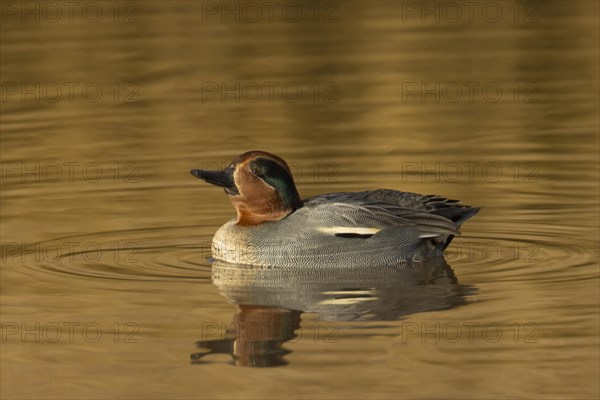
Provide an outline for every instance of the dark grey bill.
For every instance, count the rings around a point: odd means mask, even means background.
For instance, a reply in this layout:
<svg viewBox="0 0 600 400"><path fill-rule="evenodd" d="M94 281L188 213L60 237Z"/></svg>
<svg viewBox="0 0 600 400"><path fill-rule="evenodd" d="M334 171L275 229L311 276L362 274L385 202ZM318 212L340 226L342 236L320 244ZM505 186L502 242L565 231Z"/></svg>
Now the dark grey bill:
<svg viewBox="0 0 600 400"><path fill-rule="evenodd" d="M228 168L220 171L213 171L196 169L192 169L190 172L192 175L209 183L218 186L223 187L228 194L239 194L233 178L233 168Z"/></svg>

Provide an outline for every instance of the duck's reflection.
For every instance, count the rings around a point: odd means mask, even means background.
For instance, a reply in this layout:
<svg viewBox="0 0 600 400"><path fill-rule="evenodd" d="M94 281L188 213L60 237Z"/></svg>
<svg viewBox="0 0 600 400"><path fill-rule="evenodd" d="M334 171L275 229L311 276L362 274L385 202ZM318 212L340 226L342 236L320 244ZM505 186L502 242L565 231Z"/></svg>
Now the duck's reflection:
<svg viewBox="0 0 600 400"><path fill-rule="evenodd" d="M192 363L204 363L208 354L223 353L232 356L234 365L262 367L283 365L288 363L282 358L290 352L281 346L285 343L296 338L302 312L316 313L320 320L331 321L397 320L412 313L452 308L466 303L466 296L474 288L458 284L454 273L444 258L424 263L410 264L373 268L305 268L272 268L233 264L216 261L213 265L212 279L225 297L239 305L239 310L226 330L218 329L220 336L216 338L204 338L196 344L202 351L192 354Z"/></svg>
<svg viewBox="0 0 600 400"><path fill-rule="evenodd" d="M282 344L295 338L296 332L300 327L300 311L277 308L258 306L239 305L239 312L234 314L233 321L228 327L223 338L197 341L196 345L207 350L192 354L192 362L196 363L201 362L203 357L209 354L228 354L232 356L235 365L242 366L263 367L284 365L288 363L282 357L291 351L281 348Z"/></svg>

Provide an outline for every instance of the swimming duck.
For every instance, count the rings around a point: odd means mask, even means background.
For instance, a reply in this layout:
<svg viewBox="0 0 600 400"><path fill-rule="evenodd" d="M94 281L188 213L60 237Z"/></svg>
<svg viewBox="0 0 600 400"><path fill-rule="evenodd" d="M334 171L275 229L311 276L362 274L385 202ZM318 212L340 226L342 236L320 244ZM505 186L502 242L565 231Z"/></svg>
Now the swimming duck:
<svg viewBox="0 0 600 400"><path fill-rule="evenodd" d="M282 158L264 151L249 151L235 158L228 167L221 171L192 169L192 175L209 183L223 188L236 210L237 217L227 222L215 233L212 243L212 258L228 262L264 266L359 266L392 265L408 262L419 262L441 255L455 235L459 234L459 226L480 210L443 197L384 189L359 192L341 192L322 194L303 200L299 196L289 167Z"/></svg>

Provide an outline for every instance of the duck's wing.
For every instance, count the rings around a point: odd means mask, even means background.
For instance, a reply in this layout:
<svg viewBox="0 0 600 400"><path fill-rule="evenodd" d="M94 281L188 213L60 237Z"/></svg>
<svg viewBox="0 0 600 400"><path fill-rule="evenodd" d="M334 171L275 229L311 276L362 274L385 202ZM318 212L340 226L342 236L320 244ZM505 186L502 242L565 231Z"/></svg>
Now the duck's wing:
<svg viewBox="0 0 600 400"><path fill-rule="evenodd" d="M308 223L319 230L339 236L346 235L371 235L389 227L413 227L417 229L421 238L434 237L459 234L458 227L454 222L444 217L426 212L402 207L392 204L376 200L356 201L335 198L324 201L309 202L305 203L306 213L301 208L300 213L308 216Z"/></svg>
<svg viewBox="0 0 600 400"><path fill-rule="evenodd" d="M452 221L458 226L479 212L479 208L464 205L458 200L450 199L436 195L425 195L409 192L405 192L389 189L381 189L377 190L360 192L343 192L329 193L316 196L306 200L314 203L334 201L354 204L375 203L393 213L398 208L407 209L441 216Z"/></svg>
<svg viewBox="0 0 600 400"><path fill-rule="evenodd" d="M323 194L306 200L306 205L314 209L312 215L319 216L319 220L330 222L332 231L339 227L340 234L345 231L352 232L351 228L354 227L357 233L362 231L367 232L394 226L414 226L419 232L420 238L438 238L447 246L454 235L460 234L459 229L460 225L478 212L478 208L462 205L458 200L452 200L433 195L423 195L386 189L363 192L343 192Z"/></svg>

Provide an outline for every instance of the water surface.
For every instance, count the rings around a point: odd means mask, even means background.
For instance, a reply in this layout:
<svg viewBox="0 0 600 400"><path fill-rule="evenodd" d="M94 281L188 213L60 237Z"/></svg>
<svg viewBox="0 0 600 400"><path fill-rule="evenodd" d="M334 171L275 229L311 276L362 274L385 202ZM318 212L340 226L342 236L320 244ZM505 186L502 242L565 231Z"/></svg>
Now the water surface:
<svg viewBox="0 0 600 400"><path fill-rule="evenodd" d="M278 13L258 19L239 3L229 2L233 14L221 11L222 2L139 1L82 3L71 20L65 8L59 17L31 1L32 14L23 13L24 3L3 2L1 31L2 257L2 341L1 382L3 398L384 398L598 398L599 391L598 302L598 4L590 1L498 2L457 18L437 2L369 2L295 3L303 11L301 17ZM208 263L211 236L234 212L224 193L189 176L189 169L226 166L234 156L255 148L279 154L290 163L303 198L325 192L390 188L459 198L482 209L450 247L444 264L408 269L325 271L239 269Z"/></svg>

